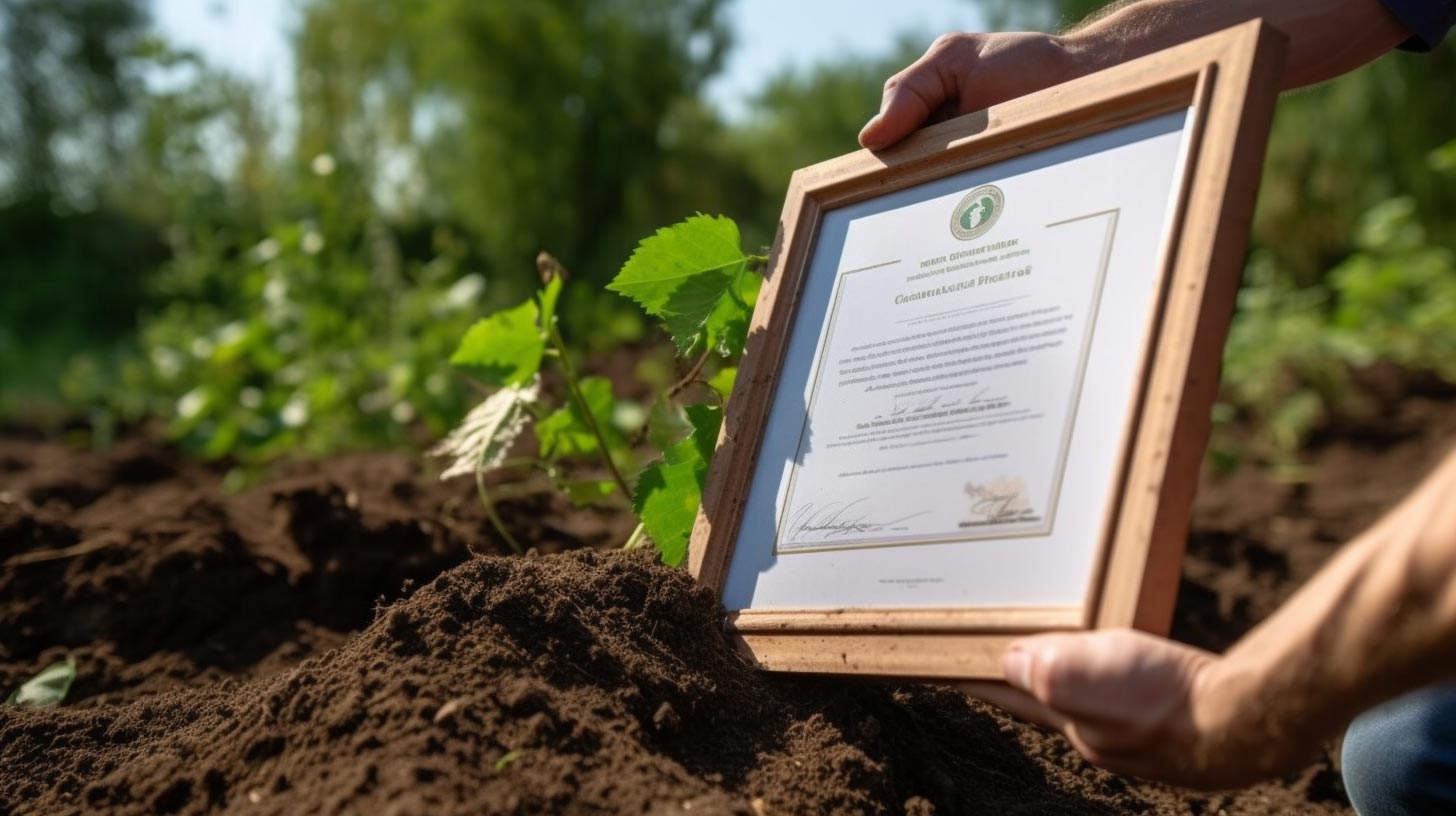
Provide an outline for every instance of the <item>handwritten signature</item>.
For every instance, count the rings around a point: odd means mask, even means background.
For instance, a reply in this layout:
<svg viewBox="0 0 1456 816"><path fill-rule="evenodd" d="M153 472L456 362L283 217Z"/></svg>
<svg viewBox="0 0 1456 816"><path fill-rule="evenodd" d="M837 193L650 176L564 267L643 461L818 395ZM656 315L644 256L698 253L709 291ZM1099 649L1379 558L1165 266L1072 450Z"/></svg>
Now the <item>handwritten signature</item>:
<svg viewBox="0 0 1456 816"><path fill-rule="evenodd" d="M803 505L791 516L789 528L790 539L795 540L816 534L828 539L860 534L881 532L930 513L924 511L885 521L872 520L862 506L869 498L860 498L847 502L837 502L821 507L811 503Z"/></svg>
<svg viewBox="0 0 1456 816"><path fill-rule="evenodd" d="M969 484L965 485L965 492L971 501L970 512L992 522L1016 519L1029 513L1030 509L1024 482L1019 479L999 479L988 485Z"/></svg>
<svg viewBox="0 0 1456 816"><path fill-rule="evenodd" d="M1014 506L1021 497L1018 493L993 494L987 494L972 503L971 512L994 520L1002 520L1016 517L1022 513L1021 508Z"/></svg>
<svg viewBox="0 0 1456 816"><path fill-rule="evenodd" d="M945 400L946 392L939 393L924 399L908 401L895 400L889 416L924 413L940 408L947 409L964 406L969 407L985 401L985 394L990 390L988 386L969 399Z"/></svg>

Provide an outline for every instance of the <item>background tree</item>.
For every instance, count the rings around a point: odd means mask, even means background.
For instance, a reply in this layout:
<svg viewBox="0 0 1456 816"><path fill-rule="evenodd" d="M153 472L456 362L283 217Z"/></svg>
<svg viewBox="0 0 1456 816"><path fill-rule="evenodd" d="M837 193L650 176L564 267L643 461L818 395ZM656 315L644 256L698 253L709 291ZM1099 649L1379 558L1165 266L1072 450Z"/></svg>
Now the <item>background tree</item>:
<svg viewBox="0 0 1456 816"><path fill-rule="evenodd" d="M418 168L423 189L393 191L392 205L418 208L432 217L457 218L478 242L490 267L499 270L530 270L537 250L549 247L582 275L605 281L645 229L714 204L715 192L705 184L685 199L664 178L664 166L701 148L703 119L694 111L702 84L718 70L729 41L720 0L568 0L550 3L522 3L511 0L447 0L431 4L378 3L367 0L319 0L306 6L298 37L299 159L326 152L382 170L391 163Z"/></svg>
<svg viewBox="0 0 1456 816"><path fill-rule="evenodd" d="M36 391L45 391L68 357L87 345L116 342L135 329L135 312L143 298L140 269L161 259L162 250L154 235L129 214L111 205L109 174L129 153L137 106L146 91L141 80L149 23L143 0L0 0L0 147L0 268L3 272L5 294L0 299L0 409L20 410Z"/></svg>
<svg viewBox="0 0 1456 816"><path fill-rule="evenodd" d="M146 0L0 1L0 237L0 417L37 419L86 411L97 429L118 418L161 417L176 437L203 454L261 461L280 453L423 441L453 423L466 401L442 361L472 315L521 297L535 282L535 253L547 248L586 283L605 283L644 234L697 211L733 215L749 249L771 242L791 170L855 149L858 130L877 106L883 80L919 55L939 31L907 36L884 54L850 54L771 77L739 116L728 117L703 97L731 44L723 0L434 0L430 3L365 0L300 0L293 31L295 94L285 100L165 43L151 30ZM1394 55L1341 80L1282 99L1275 125L1244 290L1226 364L1226 416L1251 415L1285 451L1332 409L1354 410L1348 372L1377 359L1456 377L1442 359L1456 330L1456 312L1442 307L1456 290L1456 147L1441 147L1451 136L1456 44L1431 55ZM623 302L591 285L572 285L559 309L585 355L639 344L651 330ZM993 27L1065 28L1102 5L1084 0L974 0ZM645 356L634 364L671 382L671 362Z"/></svg>

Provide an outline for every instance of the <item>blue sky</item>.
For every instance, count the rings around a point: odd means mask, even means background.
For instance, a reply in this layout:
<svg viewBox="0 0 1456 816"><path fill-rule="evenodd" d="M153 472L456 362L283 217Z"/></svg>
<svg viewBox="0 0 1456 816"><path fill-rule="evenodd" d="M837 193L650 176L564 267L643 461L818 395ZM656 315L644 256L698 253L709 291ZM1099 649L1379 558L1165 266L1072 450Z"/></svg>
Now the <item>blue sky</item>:
<svg viewBox="0 0 1456 816"><path fill-rule="evenodd" d="M941 31L975 29L982 18L972 3L961 0L734 0L729 11L736 34L736 45L724 72L707 91L710 98L732 117L743 110L744 102L768 77L784 67L803 67L843 53L877 54L886 51L902 32L918 32L928 40ZM294 0L154 0L154 16L159 26L175 43L201 51L211 61L262 81L277 94L287 94L293 71L286 38L293 21Z"/></svg>

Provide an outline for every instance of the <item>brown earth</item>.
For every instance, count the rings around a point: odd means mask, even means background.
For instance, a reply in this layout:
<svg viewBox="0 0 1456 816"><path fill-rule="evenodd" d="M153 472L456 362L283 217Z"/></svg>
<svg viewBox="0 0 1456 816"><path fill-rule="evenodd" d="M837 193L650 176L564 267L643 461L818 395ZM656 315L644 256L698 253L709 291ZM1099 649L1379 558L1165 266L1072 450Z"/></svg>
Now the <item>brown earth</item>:
<svg viewBox="0 0 1456 816"><path fill-rule="evenodd" d="M0 439L0 694L67 654L80 665L71 696L59 710L0 708L0 813L629 813L1348 814L1337 774L1325 757L1285 780L1227 794L1190 794L1113 776L1084 764L1064 741L937 687L766 675L750 667L723 641L712 596L645 555L596 550L626 538L631 520L621 513L573 509L534 485L516 485L501 511L537 556L505 556L465 480L440 485L404 454L376 454L301 464L259 487L228 495L218 474L139 440L98 455L12 434ZM1181 590L1174 636L1210 648L1223 648L1274 608L1338 546L1396 500L1456 439L1456 400L1448 391L1400 388L1386 395L1377 420L1328 432L1307 453L1309 481L1285 484L1256 466L1204 479Z"/></svg>

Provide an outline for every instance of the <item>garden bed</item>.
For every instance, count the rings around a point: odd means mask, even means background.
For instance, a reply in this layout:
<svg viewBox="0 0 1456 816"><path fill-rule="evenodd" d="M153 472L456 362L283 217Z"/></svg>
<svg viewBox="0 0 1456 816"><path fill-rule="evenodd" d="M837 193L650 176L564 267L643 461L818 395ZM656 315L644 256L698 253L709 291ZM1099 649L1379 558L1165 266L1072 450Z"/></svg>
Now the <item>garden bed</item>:
<svg viewBox="0 0 1456 816"><path fill-rule="evenodd" d="M260 486L226 494L219 474L139 439L98 455L13 433L0 439L0 690L7 691L55 660L74 655L79 674L61 709L0 709L0 813L540 813L708 813L1349 814L1328 757L1284 780L1229 794L1192 794L1111 776L1082 762L1064 741L938 687L771 675L754 671L724 642L714 601L682 572L657 566L650 554L601 550L626 538L634 523L626 514L580 509L528 484L500 509L533 555L505 555L478 506L470 479L434 483L414 458L400 454L360 455L292 466ZM1307 452L1310 481L1292 485L1252 465L1203 480L1178 607L1174 636L1210 648L1223 648L1260 619L1434 464L1456 433L1456 399L1401 389L1377 423L1328 433Z"/></svg>

